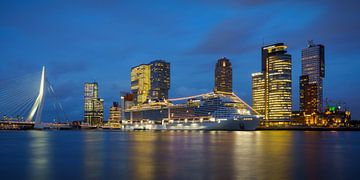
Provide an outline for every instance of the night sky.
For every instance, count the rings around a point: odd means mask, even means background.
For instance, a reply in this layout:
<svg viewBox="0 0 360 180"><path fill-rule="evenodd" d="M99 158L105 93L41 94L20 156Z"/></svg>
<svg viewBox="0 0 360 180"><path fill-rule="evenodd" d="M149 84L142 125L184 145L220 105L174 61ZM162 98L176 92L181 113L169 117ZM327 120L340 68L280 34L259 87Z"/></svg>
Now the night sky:
<svg viewBox="0 0 360 180"><path fill-rule="evenodd" d="M233 67L233 86L235 93L251 104L251 73L259 72L261 68L261 45L282 42L288 44L288 52L292 55L293 65L293 109L297 110L299 106L299 78L301 70L301 49L306 47L308 39L326 46L326 72L324 84L324 98L345 102L352 112L353 119L360 119L360 90L359 77L360 57L359 53L360 43L360 1L356 0L347 1L323 0L288 1L272 0L166 0L162 1L152 0L137 1L133 0L124 1L116 0L86 0L82 1L68 0L0 0L0 76L4 79L41 70L42 65L47 66L47 77L54 87L67 113L71 120L81 120L83 115L83 82L98 81L100 88L100 96L105 99L106 115L112 101L118 101L120 92L130 91L130 67L143 63L147 63L156 59L163 59L171 62L171 82L170 97L179 97L212 91L214 84L214 67L218 58L225 56L231 60Z"/></svg>

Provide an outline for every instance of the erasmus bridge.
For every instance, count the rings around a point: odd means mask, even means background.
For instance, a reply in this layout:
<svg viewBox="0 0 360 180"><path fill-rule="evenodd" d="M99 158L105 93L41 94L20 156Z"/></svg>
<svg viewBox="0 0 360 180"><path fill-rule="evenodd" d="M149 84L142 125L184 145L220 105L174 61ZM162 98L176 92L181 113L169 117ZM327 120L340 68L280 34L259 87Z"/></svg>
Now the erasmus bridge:
<svg viewBox="0 0 360 180"><path fill-rule="evenodd" d="M42 67L42 71L28 74L13 78L5 79L0 80L1 85L0 92L0 113L1 117L0 125L4 126L15 125L33 125L37 128L41 128L50 123L57 123L67 121L67 117L59 100L54 91L54 89L46 77L45 71L45 67Z"/></svg>

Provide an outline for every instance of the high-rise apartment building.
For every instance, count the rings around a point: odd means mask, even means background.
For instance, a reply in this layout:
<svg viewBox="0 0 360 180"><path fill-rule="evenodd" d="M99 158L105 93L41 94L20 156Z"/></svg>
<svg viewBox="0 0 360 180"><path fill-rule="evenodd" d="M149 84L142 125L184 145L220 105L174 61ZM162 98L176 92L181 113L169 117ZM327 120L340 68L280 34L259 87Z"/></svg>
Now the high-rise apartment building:
<svg viewBox="0 0 360 180"><path fill-rule="evenodd" d="M170 88L170 63L163 60L158 60L150 62L149 64L142 64L131 69L131 90L134 95L134 100L136 104L142 104L150 100L161 100L168 99L168 92Z"/></svg>
<svg viewBox="0 0 360 180"><path fill-rule="evenodd" d="M232 67L231 63L228 58L223 57L217 61L215 69L215 85L214 92L217 93L232 93Z"/></svg>
<svg viewBox="0 0 360 180"><path fill-rule="evenodd" d="M147 101L149 95L150 85L150 65L146 64L141 64L131 69L131 90L134 95L134 100L136 103L141 104Z"/></svg>
<svg viewBox="0 0 360 180"><path fill-rule="evenodd" d="M300 76L300 111L304 113L309 115L315 113L317 114L323 112L323 80L325 76L325 51L324 46L320 44L318 46L311 41L309 41L308 46L302 50L301 58L302 66L302 76Z"/></svg>
<svg viewBox="0 0 360 180"><path fill-rule="evenodd" d="M104 100L98 97L98 84L95 82L91 83L85 83L84 86L84 122L89 124L90 125L100 125L103 123L104 115L103 117L104 105Z"/></svg>
<svg viewBox="0 0 360 180"><path fill-rule="evenodd" d="M276 44L270 45L262 47L262 73L254 73L252 78L253 88L252 87L253 101L253 108L260 113L263 112L265 120L270 121L289 121L291 117L292 109L292 68L291 55L286 53L287 46L281 42Z"/></svg>

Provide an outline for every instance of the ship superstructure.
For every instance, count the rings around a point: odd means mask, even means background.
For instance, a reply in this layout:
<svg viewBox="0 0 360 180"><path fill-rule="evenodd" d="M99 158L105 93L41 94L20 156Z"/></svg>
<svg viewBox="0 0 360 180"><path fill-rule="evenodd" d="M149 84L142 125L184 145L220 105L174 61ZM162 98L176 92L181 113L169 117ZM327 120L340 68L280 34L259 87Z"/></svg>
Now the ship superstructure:
<svg viewBox="0 0 360 180"><path fill-rule="evenodd" d="M240 100L234 95L228 95L212 93L209 93L202 96L193 98L186 99L183 103L175 104L171 101L155 102L149 102L145 104L131 107L125 110L125 119L126 117L125 127L132 128L136 127L140 129L192 129L215 130L255 130L259 121L259 116L251 114L251 110L248 109L246 103Z"/></svg>

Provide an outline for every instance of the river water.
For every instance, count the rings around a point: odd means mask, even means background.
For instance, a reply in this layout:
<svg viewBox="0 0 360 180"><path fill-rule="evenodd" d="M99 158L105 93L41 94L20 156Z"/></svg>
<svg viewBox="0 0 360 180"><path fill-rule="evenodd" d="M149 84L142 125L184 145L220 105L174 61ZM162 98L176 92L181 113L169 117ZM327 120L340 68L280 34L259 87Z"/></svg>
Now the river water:
<svg viewBox="0 0 360 180"><path fill-rule="evenodd" d="M300 131L262 131L240 132L165 131L161 132L143 131L130 132L93 130L94 131L0 131L0 179L32 179L36 180L45 179L149 179L355 179L359 178L360 156L360 132Z"/></svg>

